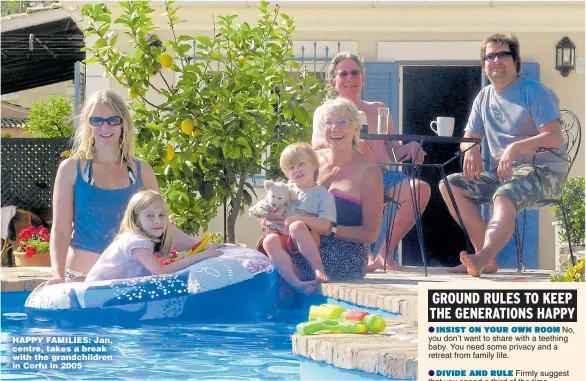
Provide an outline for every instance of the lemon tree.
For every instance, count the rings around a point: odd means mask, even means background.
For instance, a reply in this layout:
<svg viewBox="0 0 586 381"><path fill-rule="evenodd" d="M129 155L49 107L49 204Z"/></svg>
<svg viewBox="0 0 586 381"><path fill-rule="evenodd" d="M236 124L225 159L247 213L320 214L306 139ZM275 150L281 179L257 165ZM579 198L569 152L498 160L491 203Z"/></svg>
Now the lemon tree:
<svg viewBox="0 0 586 381"><path fill-rule="evenodd" d="M85 48L89 54L86 62L100 62L108 74L128 89L137 129L138 150L153 167L169 204L174 222L187 231L207 230L207 225L223 203L227 208L227 233L229 242L235 242L235 223L238 216L253 200L254 189L249 182L251 176L264 168L270 169L269 173L278 173L278 158L284 147L290 143L310 140L310 111L325 97L326 83L305 73L294 60L291 46L295 29L294 20L266 2L261 2L256 23L237 22L237 15L216 16L212 37L180 35L175 27L179 21L178 10L171 1L163 3L169 26L165 30L155 29L151 18L160 14L143 1L120 2L123 12L114 20L105 4L86 4L81 11L88 21L85 34L96 38L94 45ZM120 51L116 43L119 35L131 35L132 50ZM154 102L153 92L163 101ZM165 83L162 87L154 83Z"/></svg>

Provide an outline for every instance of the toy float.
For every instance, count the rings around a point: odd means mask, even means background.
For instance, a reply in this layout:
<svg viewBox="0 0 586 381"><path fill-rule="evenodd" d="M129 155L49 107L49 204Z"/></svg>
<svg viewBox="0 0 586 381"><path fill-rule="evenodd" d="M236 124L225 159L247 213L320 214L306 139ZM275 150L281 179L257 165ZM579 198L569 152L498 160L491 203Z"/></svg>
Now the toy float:
<svg viewBox="0 0 586 381"><path fill-rule="evenodd" d="M257 319L266 316L271 310L278 294L279 282L278 274L271 261L264 255L252 249L239 247L225 247L221 256L195 263L184 269L172 274L153 275L139 278L90 282L69 282L37 288L30 294L25 303L25 312L30 319L60 323L103 325L126 325L149 321L153 322L171 319L192 321L221 318L223 322L229 320ZM202 242L197 249L206 245Z"/></svg>

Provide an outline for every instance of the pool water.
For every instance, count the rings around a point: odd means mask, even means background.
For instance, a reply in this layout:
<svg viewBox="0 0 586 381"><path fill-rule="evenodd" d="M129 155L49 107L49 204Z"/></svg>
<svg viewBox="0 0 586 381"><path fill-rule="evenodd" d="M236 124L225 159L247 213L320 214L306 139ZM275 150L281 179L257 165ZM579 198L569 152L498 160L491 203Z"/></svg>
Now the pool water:
<svg viewBox="0 0 586 381"><path fill-rule="evenodd" d="M95 326L64 328L44 327L26 320L23 306L26 293L2 293L1 367L3 380L53 380L70 379L103 380L301 380L301 364L308 361L291 353L291 337L298 323L306 320L309 305L327 302L321 297L306 301L293 310L276 310L275 314L260 322L236 324L220 324L212 322L207 324L189 323L146 324L131 328ZM387 379L371 374L355 371L348 379ZM27 359L26 355L35 356L34 350L41 350L45 353L35 354L49 358ZM41 344L23 342L34 338L44 340ZM42 369L24 369L32 364L45 367ZM24 357L17 359L20 350L27 350ZM63 340L76 340L80 342L64 344ZM49 353L47 346L60 351Z"/></svg>

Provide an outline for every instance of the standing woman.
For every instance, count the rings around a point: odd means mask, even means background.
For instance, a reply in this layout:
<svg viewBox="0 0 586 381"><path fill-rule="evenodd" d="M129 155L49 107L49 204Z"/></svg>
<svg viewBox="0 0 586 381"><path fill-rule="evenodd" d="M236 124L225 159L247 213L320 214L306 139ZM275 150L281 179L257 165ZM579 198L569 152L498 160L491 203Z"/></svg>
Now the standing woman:
<svg viewBox="0 0 586 381"><path fill-rule="evenodd" d="M53 221L51 235L50 250L53 278L44 284L50 284L68 281L82 281L102 253L115 237L128 202L133 195L143 189L159 190L153 168L147 163L136 159L134 155L134 130L131 116L126 107L123 99L113 91L105 90L96 93L87 100L79 117L80 123L74 135L72 157L61 163L57 172L53 195ZM188 250L198 240L173 227L173 245L180 250Z"/></svg>
<svg viewBox="0 0 586 381"><path fill-rule="evenodd" d="M390 169L396 168L393 152L400 161L411 160L416 163L422 163L424 159L424 152L416 141L402 144L397 141L366 140L359 142L359 150L370 162L378 164L383 175L384 194L389 197L393 197L395 202L400 206L397 211L390 241L390 256L387 261L386 269L395 270L399 269L398 263L391 257L400 241L411 229L415 224L415 217L411 189L417 187L419 210L424 211L430 198L431 190L428 184L418 179L411 179L399 171ZM357 109L366 114L369 133L377 133L378 108L387 106L381 102L371 102L362 100L361 96L365 80L365 66L362 58L354 54L346 52L341 52L333 58L328 71L330 83L340 98L344 98L353 102ZM314 114L312 145L316 150L326 146L326 141L318 121L322 110L320 105ZM372 272L379 268L385 268L384 261L386 245L382 244L377 254L370 252L368 270ZM391 117L388 134L396 134ZM383 239L386 234L383 225L379 237L379 241Z"/></svg>

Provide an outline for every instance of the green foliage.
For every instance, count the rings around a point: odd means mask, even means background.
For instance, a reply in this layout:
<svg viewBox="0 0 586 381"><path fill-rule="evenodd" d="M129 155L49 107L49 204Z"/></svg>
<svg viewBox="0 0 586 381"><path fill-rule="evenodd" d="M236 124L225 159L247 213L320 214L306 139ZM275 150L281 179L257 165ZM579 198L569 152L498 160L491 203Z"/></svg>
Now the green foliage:
<svg viewBox="0 0 586 381"><path fill-rule="evenodd" d="M215 232L211 233L212 236L209 243L214 244L219 244L224 243L224 240L221 233L219 232Z"/></svg>
<svg viewBox="0 0 586 381"><path fill-rule="evenodd" d="M575 177L566 181L563 190L562 200L566 209L572 242L573 245L583 245L585 241L585 177ZM560 236L560 240L564 242L568 242L567 234L563 222L562 210L557 205L552 207L555 219L561 223Z"/></svg>
<svg viewBox="0 0 586 381"><path fill-rule="evenodd" d="M14 14L22 13L26 12L26 10L30 5L32 1L10 0L0 2L1 12L1 16L4 16Z"/></svg>
<svg viewBox="0 0 586 381"><path fill-rule="evenodd" d="M86 4L81 11L89 20L86 36L97 36L94 46L86 48L89 57L85 62L98 62L129 91L137 129L140 154L152 164L170 206L174 222L188 232L204 230L224 200L229 206L228 225L228 241L235 242L235 220L253 200L254 191L248 179L262 168L278 168L278 158L284 147L293 142L309 140L311 118L308 109L322 102L327 84L306 74L297 75L298 63L294 62L291 41L295 28L293 19L262 1L256 24L236 23L237 15L217 16L214 21L215 29L212 37L177 35L175 27L179 21L179 12L170 1L165 1L165 14L168 19L170 39L161 42L153 33L152 15L155 10L144 1L126 1L121 3L124 11L114 20L105 4ZM116 46L120 28L131 37L132 51L122 53ZM149 98L154 91L162 101L156 102ZM166 79L172 70L175 75L175 83ZM162 79L163 87L155 86L155 77ZM194 121L188 124L182 130L181 125L184 120Z"/></svg>
<svg viewBox="0 0 586 381"><path fill-rule="evenodd" d="M27 242L26 246L28 246L33 247L37 249L37 252L48 252L49 250L49 242L46 242L40 239L32 239Z"/></svg>
<svg viewBox="0 0 586 381"><path fill-rule="evenodd" d="M3 138L13 138L13 135L11 133L7 132L3 134L0 136Z"/></svg>
<svg viewBox="0 0 586 381"><path fill-rule="evenodd" d="M550 282L585 282L585 258L580 258L582 259L578 260L575 266L571 266L571 262L568 266L568 270L566 274L550 274Z"/></svg>
<svg viewBox="0 0 586 381"><path fill-rule="evenodd" d="M73 109L70 101L63 96L59 97L50 96L47 104L44 99L32 104L28 118L26 129L28 134L32 135L39 138L69 138L73 136L74 127L74 123L72 119L72 115Z"/></svg>

